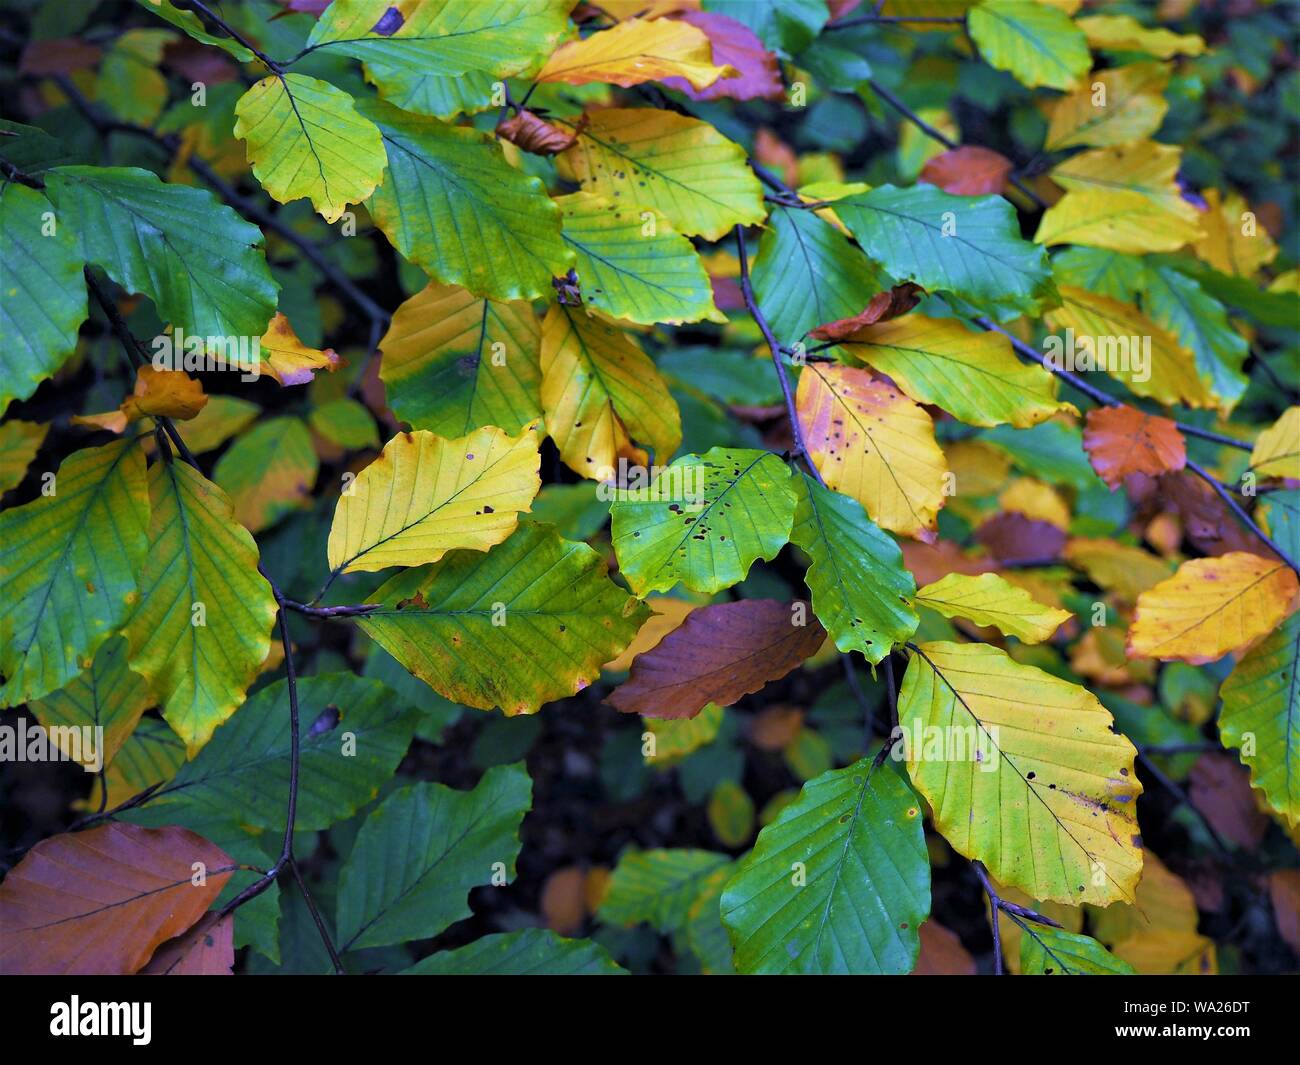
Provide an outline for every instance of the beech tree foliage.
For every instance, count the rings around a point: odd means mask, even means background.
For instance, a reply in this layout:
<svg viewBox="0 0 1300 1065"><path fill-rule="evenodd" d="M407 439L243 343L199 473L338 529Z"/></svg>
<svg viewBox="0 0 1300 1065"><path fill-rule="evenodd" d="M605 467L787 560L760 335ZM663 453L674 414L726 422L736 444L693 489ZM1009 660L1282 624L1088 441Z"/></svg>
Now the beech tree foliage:
<svg viewBox="0 0 1300 1065"><path fill-rule="evenodd" d="M1212 973L1295 969L1300 948L1300 253L1295 241L1295 7L1284 2L1098 3L1081 0L143 0L12 1L0 16L6 115L0 125L0 795L0 970L16 973Z"/></svg>

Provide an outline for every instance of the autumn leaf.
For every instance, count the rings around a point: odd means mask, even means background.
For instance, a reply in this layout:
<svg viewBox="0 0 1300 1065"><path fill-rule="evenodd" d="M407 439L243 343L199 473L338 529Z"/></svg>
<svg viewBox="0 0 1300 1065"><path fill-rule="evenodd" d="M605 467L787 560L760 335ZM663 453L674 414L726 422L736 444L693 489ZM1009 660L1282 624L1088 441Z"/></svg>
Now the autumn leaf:
<svg viewBox="0 0 1300 1065"><path fill-rule="evenodd" d="M1287 409L1276 423L1260 434L1251 453L1250 467L1255 473L1292 479L1300 479L1300 406L1294 406Z"/></svg>
<svg viewBox="0 0 1300 1065"><path fill-rule="evenodd" d="M737 74L733 67L713 65L711 41L701 30L685 21L666 19L646 19L633 18L579 40L567 42L554 53L536 76L537 83L560 82L577 85L593 82L609 82L626 88L649 81L675 77L685 79L695 89L707 88L721 77Z"/></svg>
<svg viewBox="0 0 1300 1065"><path fill-rule="evenodd" d="M947 151L927 161L920 173L919 180L938 186L946 192L956 195L974 196L1001 193L1013 168L1011 161L995 151L977 146L962 146Z"/></svg>
<svg viewBox="0 0 1300 1065"><path fill-rule="evenodd" d="M993 573L986 573L979 576L953 574L919 589L913 598L916 603L938 611L946 617L962 617L978 625L992 625L1005 635L1015 636L1027 643L1039 643L1050 638L1060 625L1071 617L1068 611L1053 608L1037 601L1027 592Z"/></svg>
<svg viewBox="0 0 1300 1065"><path fill-rule="evenodd" d="M1083 443L1094 469L1113 490L1121 486L1128 475L1135 474L1154 476L1184 468L1187 456L1185 442L1175 423L1165 418L1143 413L1132 406L1097 407L1087 413Z"/></svg>
<svg viewBox="0 0 1300 1065"><path fill-rule="evenodd" d="M807 604L758 599L702 607L692 612L654 647L634 658L629 679L613 691L607 701L622 712L658 718L692 717L710 702L724 707L791 671L819 648L827 633L809 614Z"/></svg>
<svg viewBox="0 0 1300 1065"><path fill-rule="evenodd" d="M1183 563L1173 576L1139 595L1133 622L1128 635L1129 655L1202 663L1212 661L1270 631L1285 617L1300 587L1293 569L1282 562L1243 552L1234 552L1215 558L1193 559Z"/></svg>

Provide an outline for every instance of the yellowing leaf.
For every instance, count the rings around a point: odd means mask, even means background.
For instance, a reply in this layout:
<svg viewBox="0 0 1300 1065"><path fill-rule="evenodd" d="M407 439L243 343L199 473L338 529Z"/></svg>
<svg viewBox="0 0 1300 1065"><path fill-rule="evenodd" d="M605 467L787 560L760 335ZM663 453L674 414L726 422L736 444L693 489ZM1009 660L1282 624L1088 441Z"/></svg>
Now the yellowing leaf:
<svg viewBox="0 0 1300 1065"><path fill-rule="evenodd" d="M0 425L0 495L22 482L29 465L39 450L49 430L48 425L14 419Z"/></svg>
<svg viewBox="0 0 1300 1065"><path fill-rule="evenodd" d="M1091 58L1084 35L1065 13L1048 5L1026 0L983 0L967 14L967 27L983 58L993 67L1010 72L1022 84L1029 87L1044 86L1064 90L1072 89L1091 66Z"/></svg>
<svg viewBox="0 0 1300 1065"><path fill-rule="evenodd" d="M1034 238L1037 243L1051 245L1071 243L1130 253L1161 252L1174 251L1202 236L1195 209L1185 203L1186 210L1171 211L1140 192L1123 189L1091 188L1069 192L1043 215Z"/></svg>
<svg viewBox="0 0 1300 1065"><path fill-rule="evenodd" d="M386 157L380 132L373 123L356 112L352 97L324 81L293 73L261 79L237 102L234 135L246 142L249 162L266 192L283 204L306 196L329 224L338 220L348 205L366 200L383 179Z"/></svg>
<svg viewBox="0 0 1300 1065"><path fill-rule="evenodd" d="M1164 28L1148 28L1129 15L1095 15L1077 19L1075 24L1083 30L1091 47L1113 51L1140 52L1164 59L1178 55L1197 56L1203 54L1206 48L1204 40L1196 34L1180 35Z"/></svg>
<svg viewBox="0 0 1300 1065"><path fill-rule="evenodd" d="M1006 337L993 331L973 332L954 319L936 319L917 314L910 314L861 328L842 345L853 358L891 377L908 396L919 402L937 405L968 424L987 426L1009 423L1020 429L1035 425L1060 411L1078 412L1070 403L1057 400L1055 378L1041 367L1023 364L1016 358Z"/></svg>
<svg viewBox="0 0 1300 1065"><path fill-rule="evenodd" d="M573 85L606 82L626 87L672 77L685 78L696 89L707 88L719 78L737 74L732 66L713 66L711 41L701 30L686 22L668 19L643 19L632 18L609 29L593 33L585 39L567 42L552 55L535 79L538 83L561 82Z"/></svg>
<svg viewBox="0 0 1300 1065"><path fill-rule="evenodd" d="M277 609L270 586L258 571L258 549L251 535L233 520L231 503L223 491L179 459L157 462L148 470L152 514L149 533L150 548L140 580L140 603L124 629L131 646L130 668L144 677L162 704L164 718L185 741L191 757L207 742L214 730L236 710L270 649L270 631Z"/></svg>
<svg viewBox="0 0 1300 1065"><path fill-rule="evenodd" d="M562 460L574 471L587 478L605 481L613 476L620 457L644 466L646 455L633 441L651 445L657 465L665 465L682 440L678 408L653 363L627 334L611 324L589 317L583 308L554 305L543 320L541 353L542 379L541 393L548 431L559 449Z"/></svg>
<svg viewBox="0 0 1300 1065"><path fill-rule="evenodd" d="M298 337L286 316L277 312L270 322L264 335L260 338L261 364L262 372L267 373L282 385L298 385L311 381L317 370L335 371L343 362L333 349L315 349L303 343Z"/></svg>
<svg viewBox="0 0 1300 1065"><path fill-rule="evenodd" d="M433 282L399 306L380 344L383 355L380 370L393 411L417 429L426 429L445 436L456 436L486 425L494 425L513 435L540 416L540 324L532 308L524 302L501 302L476 296L463 289Z"/></svg>
<svg viewBox="0 0 1300 1065"><path fill-rule="evenodd" d="M1206 236L1194 246L1196 256L1223 273L1241 277L1254 277L1262 267L1276 259L1278 248L1243 198L1234 192L1222 201L1218 188L1205 189L1204 197L1209 209L1202 215Z"/></svg>
<svg viewBox="0 0 1300 1065"><path fill-rule="evenodd" d="M1044 521L1066 531L1070 523L1070 512L1067 503L1053 487L1041 481L1023 477L1014 479L998 496L998 505L1002 512L1020 513L1033 520Z"/></svg>
<svg viewBox="0 0 1300 1065"><path fill-rule="evenodd" d="M1107 591L1113 591L1130 602L1135 602L1140 594L1170 576L1170 565L1163 560L1138 547L1130 546L1110 540L1075 538L1067 542L1062 556L1071 564L1083 570L1092 582Z"/></svg>
<svg viewBox="0 0 1300 1065"><path fill-rule="evenodd" d="M989 573L973 576L953 573L920 589L913 598L917 603L931 608L949 618L962 617L978 625L995 627L1005 635L1014 636L1026 643L1039 643L1050 638L1059 626L1072 616L1068 611L1053 608L1037 601L1026 591L1009 583L997 574Z"/></svg>
<svg viewBox="0 0 1300 1065"><path fill-rule="evenodd" d="M1045 150L1052 151L1079 145L1107 146L1130 143L1149 136L1159 128L1168 109L1168 104L1162 95L1170 77L1169 65L1151 62L1134 64L1102 71L1092 75L1087 84L1051 104Z"/></svg>
<svg viewBox="0 0 1300 1065"><path fill-rule="evenodd" d="M922 643L909 663L897 704L910 777L931 806L934 826L960 854L983 862L996 879L1042 900L1103 905L1133 898L1142 864L1135 803L1143 788L1134 773L1135 747L1112 730L1112 716L1091 692L1036 668L1016 663L1003 650L985 644Z"/></svg>
<svg viewBox="0 0 1300 1065"><path fill-rule="evenodd" d="M576 144L556 157L562 176L580 182L584 188L638 212L650 211L668 218L677 232L716 240L737 224L756 224L766 217L761 186L746 163L745 151L705 122L663 110L633 109L607 109L592 113L586 126L580 129L575 122L556 121L579 133Z"/></svg>
<svg viewBox="0 0 1300 1065"><path fill-rule="evenodd" d="M929 542L935 538L935 516L944 503L943 482L947 463L934 438L933 421L924 410L883 381L858 368L809 362L801 372L797 393L798 415L810 456L828 486L858 500L878 526Z"/></svg>
<svg viewBox="0 0 1300 1065"><path fill-rule="evenodd" d="M1197 374L1194 356L1169 332L1128 303L1070 285L1059 286L1063 305L1047 312L1047 321L1058 333L1071 328L1074 334L1074 365L1064 368L1086 371L1103 369L1138 394L1171 406L1180 402L1193 407L1213 407L1218 402ZM1091 357L1087 344L1079 338L1091 338ZM1048 358L1055 356L1049 345Z"/></svg>
<svg viewBox="0 0 1300 1065"><path fill-rule="evenodd" d="M213 481L230 496L236 521L256 534L292 511L307 508L320 465L307 425L298 417L282 416L265 420L238 438L216 463L213 472Z"/></svg>
<svg viewBox="0 0 1300 1065"><path fill-rule="evenodd" d="M653 612L637 632L633 640L617 658L605 664L603 669L610 672L623 672L628 670L636 656L655 647L667 635L681 625L697 604L674 596L658 595L649 597L644 602Z"/></svg>
<svg viewBox="0 0 1300 1065"><path fill-rule="evenodd" d="M484 551L506 539L516 529L518 512L527 511L540 486L538 442L534 427L514 439L495 427L484 427L458 439L446 439L424 430L396 435L339 497L328 541L328 561L333 572L376 571L395 565L410 566L434 562L453 549Z"/></svg>
<svg viewBox="0 0 1300 1065"><path fill-rule="evenodd" d="M1131 657L1145 656L1166 660L1180 659L1196 664L1213 661L1272 630L1286 615L1291 602L1300 589L1294 572L1285 563L1244 552L1233 552L1217 557L1194 559L1183 563L1173 576L1140 595L1126 645Z"/></svg>
<svg viewBox="0 0 1300 1065"><path fill-rule="evenodd" d="M1259 474L1300 480L1300 406L1291 406L1272 426L1261 433L1251 452L1250 469Z"/></svg>
<svg viewBox="0 0 1300 1065"><path fill-rule="evenodd" d="M123 433L129 423L143 417L154 416L186 420L196 417L208 401L201 384L182 371L158 370L147 364L138 368L133 393L124 399L117 411L100 414L73 417L73 423L101 428L117 433Z"/></svg>
<svg viewBox="0 0 1300 1065"><path fill-rule="evenodd" d="M1051 172L1053 180L1067 190L1077 191L1100 190L1140 192L1170 212L1192 220L1199 219L1200 214L1193 205L1184 198L1177 182L1177 174L1182 158L1181 148L1148 140L1081 152L1058 164Z"/></svg>

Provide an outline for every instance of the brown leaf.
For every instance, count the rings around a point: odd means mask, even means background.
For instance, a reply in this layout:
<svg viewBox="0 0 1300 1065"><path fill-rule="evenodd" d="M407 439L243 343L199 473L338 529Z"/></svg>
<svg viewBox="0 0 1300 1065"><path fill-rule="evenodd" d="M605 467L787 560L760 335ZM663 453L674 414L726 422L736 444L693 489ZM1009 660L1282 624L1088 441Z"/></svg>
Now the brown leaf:
<svg viewBox="0 0 1300 1065"><path fill-rule="evenodd" d="M1185 471L1161 475L1153 484L1142 486L1143 475L1137 475L1126 484L1131 500L1134 504L1151 503L1151 514L1161 510L1172 510L1180 517L1187 538L1202 554L1215 556L1238 551L1244 551L1274 558L1271 551L1250 534L1240 525L1224 502L1202 479Z"/></svg>
<svg viewBox="0 0 1300 1065"><path fill-rule="evenodd" d="M933 184L951 194L971 196L1000 193L1013 167L1011 161L995 151L977 146L966 146L949 150L929 160L922 169L919 181Z"/></svg>
<svg viewBox="0 0 1300 1065"><path fill-rule="evenodd" d="M94 68L102 56L102 48L75 37L29 41L23 49L19 65L19 73L33 76L62 74L69 75L79 70Z"/></svg>
<svg viewBox="0 0 1300 1065"><path fill-rule="evenodd" d="M605 701L624 712L659 718L690 718L711 702L725 707L791 671L820 648L826 633L806 605L767 600L742 600L698 608L651 650L635 658L628 681L616 688ZM794 624L797 604L806 624Z"/></svg>
<svg viewBox="0 0 1300 1065"><path fill-rule="evenodd" d="M222 850L199 836L177 826L149 830L128 824L112 823L82 832L57 835L35 845L0 885L0 974L131 974L142 968L160 944L186 931L198 920L221 891L236 865ZM195 863L202 863L206 873L201 884L194 885Z"/></svg>
<svg viewBox="0 0 1300 1065"><path fill-rule="evenodd" d="M785 705L774 705L766 708L754 716L749 725L749 740L760 749L770 751L781 751L791 743L803 727L804 719L804 712L797 707Z"/></svg>
<svg viewBox="0 0 1300 1065"><path fill-rule="evenodd" d="M1248 849L1258 846L1268 829L1269 819L1258 807L1251 789L1247 770L1233 758L1222 754L1206 753L1200 757L1190 772L1188 792L1191 802L1223 837Z"/></svg>
<svg viewBox="0 0 1300 1065"><path fill-rule="evenodd" d="M843 340L850 337L863 327L900 316L916 306L925 291L919 286L910 282L906 282L887 291L875 294L864 309L856 315L820 325L810 331L810 336L819 340Z"/></svg>
<svg viewBox="0 0 1300 1065"><path fill-rule="evenodd" d="M496 133L528 152L540 155L553 155L572 147L587 120L584 114L573 130L562 130L550 124L532 112L522 108L518 113L497 123Z"/></svg>
<svg viewBox="0 0 1300 1065"><path fill-rule="evenodd" d="M1300 869L1284 869L1271 872L1269 879L1269 891L1279 935L1296 953L1300 955Z"/></svg>
<svg viewBox="0 0 1300 1065"><path fill-rule="evenodd" d="M570 866L556 870L548 876L543 886L540 899L540 909L548 928L562 936L571 936L579 932L586 917L586 872L578 866Z"/></svg>
<svg viewBox="0 0 1300 1065"><path fill-rule="evenodd" d="M956 934L929 918L919 928L920 950L917 963L911 975L976 975L976 964L973 957L964 947Z"/></svg>
<svg viewBox="0 0 1300 1065"><path fill-rule="evenodd" d="M798 184L799 166L797 155L791 148L765 127L760 127L755 137L754 157L762 165L776 172L783 182L790 187Z"/></svg>
<svg viewBox="0 0 1300 1065"><path fill-rule="evenodd" d="M1138 473L1154 476L1182 470L1186 463L1185 441L1174 422L1158 416L1150 415L1129 406L1095 408L1087 413L1083 444L1094 469L1113 491L1122 485L1127 476Z"/></svg>
<svg viewBox="0 0 1300 1065"><path fill-rule="evenodd" d="M161 945L148 964L140 971L144 975L231 975L234 962L233 937L233 914L220 919L217 913L209 913L186 933Z"/></svg>
<svg viewBox="0 0 1300 1065"><path fill-rule="evenodd" d="M684 78L670 77L662 79L663 86L683 93L695 100L711 100L722 98L745 100L759 98L778 99L784 96L785 91L776 57L765 49L760 39L745 25L724 15L708 12L689 10L673 16L678 20L693 25L707 36L712 46L712 61L715 66L730 66L740 73L736 76L717 79L713 84L697 91Z"/></svg>
<svg viewBox="0 0 1300 1065"><path fill-rule="evenodd" d="M1001 513L980 525L974 535L975 539L986 547L994 558L1004 564L1043 564L1057 560L1060 556L1066 540L1066 533L1055 525L1046 521L1031 519L1020 513Z"/></svg>
<svg viewBox="0 0 1300 1065"><path fill-rule="evenodd" d="M932 583L951 573L975 576L995 570L998 565L991 559L968 556L959 545L950 540L939 540L930 545L905 539L901 544L905 568L912 572L919 588Z"/></svg>

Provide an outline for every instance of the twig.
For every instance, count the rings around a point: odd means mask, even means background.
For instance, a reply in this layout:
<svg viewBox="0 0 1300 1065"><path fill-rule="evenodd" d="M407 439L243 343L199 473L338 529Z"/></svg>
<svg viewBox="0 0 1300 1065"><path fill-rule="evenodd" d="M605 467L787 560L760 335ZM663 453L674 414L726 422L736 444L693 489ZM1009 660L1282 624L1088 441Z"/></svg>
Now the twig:
<svg viewBox="0 0 1300 1065"><path fill-rule="evenodd" d="M1052 927L1061 928L1060 924L1054 920L1033 910L1001 898L997 892L989 875L981 862L972 860L971 865L980 881L988 897L990 904L990 915L994 957L994 969L996 975L1003 975L1003 963L999 917L999 913L1005 913L1024 929L1028 931L1022 922L1026 920Z"/></svg>
<svg viewBox="0 0 1300 1065"><path fill-rule="evenodd" d="M1186 458L1186 468L1204 480L1211 487L1237 518L1251 533L1274 552L1278 558L1299 575L1300 569L1295 560L1276 543L1245 511L1230 492L1215 478L1191 458Z"/></svg>
<svg viewBox="0 0 1300 1065"><path fill-rule="evenodd" d="M313 897L308 889L296 859L290 857L289 867L324 945L330 957L336 975L345 975L345 971L331 936L325 924Z"/></svg>
<svg viewBox="0 0 1300 1065"><path fill-rule="evenodd" d="M752 289L749 268L749 263L743 227L737 225L736 232L742 294L746 305L758 326L768 345L784 398L795 447L793 458L802 458L810 471L819 483L825 488L825 481L809 455L798 418L795 400L781 352L781 348L758 304Z"/></svg>
<svg viewBox="0 0 1300 1065"><path fill-rule="evenodd" d="M925 121L899 98L874 80L869 80L868 84L878 96L928 136L940 143L950 150L958 148L959 144ZM1021 181L1013 172L1006 177L1008 182L1037 206L1039 210L1045 210L1048 205L1041 197Z"/></svg>
<svg viewBox="0 0 1300 1065"><path fill-rule="evenodd" d="M287 608L307 616L323 620L355 617L362 616L380 608L380 604L347 605L324 607L317 607L291 600L285 599L282 604Z"/></svg>
<svg viewBox="0 0 1300 1065"><path fill-rule="evenodd" d="M203 0L190 0L190 7L202 13L213 23L222 29L235 41L254 55L279 77L283 79L284 71L282 65L268 57L226 21L211 10Z"/></svg>

